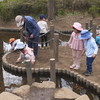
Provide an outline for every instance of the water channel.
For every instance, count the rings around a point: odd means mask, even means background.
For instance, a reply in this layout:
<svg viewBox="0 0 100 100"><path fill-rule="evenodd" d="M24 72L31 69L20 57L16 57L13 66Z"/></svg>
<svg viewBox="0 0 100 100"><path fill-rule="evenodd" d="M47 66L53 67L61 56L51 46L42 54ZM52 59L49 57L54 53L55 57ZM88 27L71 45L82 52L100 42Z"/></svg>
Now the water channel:
<svg viewBox="0 0 100 100"><path fill-rule="evenodd" d="M23 85L27 84L27 80L26 75L19 75L17 74L16 76L16 74L5 69L2 65L2 59L1 59L0 60L0 67L1 65L0 70L0 93L4 91L6 91L10 92L14 89ZM86 87L84 87L77 83L72 79L66 75L62 74L59 74L58 76L57 74L56 83L57 88L66 87L81 95L83 94L87 94L90 99L91 100L100 100L100 97L96 94L92 92ZM20 38L19 32L2 32L1 30L0 35L0 41L4 41L8 43L9 38L13 38L11 37L18 39L16 38ZM47 80L45 81L50 81L50 75L48 74L34 74L33 76L33 80L36 82L41 82ZM1 57L2 58L3 55L1 49L2 51L2 44L0 44L1 45L0 48L0 59ZM65 37L61 36L61 40L63 39L64 42L66 40L65 36L63 36Z"/></svg>

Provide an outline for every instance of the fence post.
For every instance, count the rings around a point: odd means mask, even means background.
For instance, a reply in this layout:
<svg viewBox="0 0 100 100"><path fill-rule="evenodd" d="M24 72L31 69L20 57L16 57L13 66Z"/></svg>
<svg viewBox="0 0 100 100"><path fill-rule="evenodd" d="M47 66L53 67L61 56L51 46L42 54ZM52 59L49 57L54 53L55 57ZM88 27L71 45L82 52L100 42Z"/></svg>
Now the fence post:
<svg viewBox="0 0 100 100"><path fill-rule="evenodd" d="M93 25L93 22L94 21L90 20L90 29Z"/></svg>
<svg viewBox="0 0 100 100"><path fill-rule="evenodd" d="M25 60L26 68L27 79L28 85L32 85L32 73L31 68L31 64L30 60Z"/></svg>
<svg viewBox="0 0 100 100"><path fill-rule="evenodd" d="M50 28L50 37L51 39L54 38L54 25L51 25ZM50 41L50 49L53 49L53 41Z"/></svg>
<svg viewBox="0 0 100 100"><path fill-rule="evenodd" d="M58 60L58 52L59 40L59 34L58 33L54 33L54 41L53 45L54 43L53 47L54 55L53 53L56 63Z"/></svg>
<svg viewBox="0 0 100 100"><path fill-rule="evenodd" d="M2 63L2 56L4 52L3 51L3 41L1 37L0 44L0 90L2 93L5 89L4 84L3 74Z"/></svg>
<svg viewBox="0 0 100 100"><path fill-rule="evenodd" d="M56 59L52 58L50 60L50 75L51 81L55 82L56 85L56 75L55 64L55 60Z"/></svg>
<svg viewBox="0 0 100 100"><path fill-rule="evenodd" d="M86 27L87 30L88 28L88 23L85 23Z"/></svg>
<svg viewBox="0 0 100 100"><path fill-rule="evenodd" d="M96 24L93 24L92 33L93 33L93 37L96 38Z"/></svg>

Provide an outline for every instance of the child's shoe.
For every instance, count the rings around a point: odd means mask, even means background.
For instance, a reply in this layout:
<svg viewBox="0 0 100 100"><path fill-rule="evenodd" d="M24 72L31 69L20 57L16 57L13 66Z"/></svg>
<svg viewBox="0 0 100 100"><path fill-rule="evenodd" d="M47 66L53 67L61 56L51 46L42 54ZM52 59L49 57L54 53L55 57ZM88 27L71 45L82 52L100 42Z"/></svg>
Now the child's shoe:
<svg viewBox="0 0 100 100"><path fill-rule="evenodd" d="M93 73L88 71L89 72L83 74L86 76L94 75L93 74Z"/></svg>
<svg viewBox="0 0 100 100"><path fill-rule="evenodd" d="M39 48L44 49L44 47L41 47Z"/></svg>
<svg viewBox="0 0 100 100"><path fill-rule="evenodd" d="M77 65L73 68L76 70L77 70L81 67L78 65Z"/></svg>
<svg viewBox="0 0 100 100"><path fill-rule="evenodd" d="M74 64L70 66L71 69L75 67L77 65Z"/></svg>
<svg viewBox="0 0 100 100"><path fill-rule="evenodd" d="M50 48L48 47L50 46L45 46L46 49Z"/></svg>

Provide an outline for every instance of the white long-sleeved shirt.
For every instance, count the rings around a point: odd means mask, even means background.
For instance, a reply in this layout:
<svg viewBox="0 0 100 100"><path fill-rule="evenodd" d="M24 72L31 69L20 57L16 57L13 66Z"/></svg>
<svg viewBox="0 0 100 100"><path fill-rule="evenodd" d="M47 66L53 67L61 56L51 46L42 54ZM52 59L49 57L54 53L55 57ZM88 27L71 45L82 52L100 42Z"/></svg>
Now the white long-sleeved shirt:
<svg viewBox="0 0 100 100"><path fill-rule="evenodd" d="M48 27L47 22L43 21L38 21L37 23L41 29L40 32L41 33L47 33L48 29Z"/></svg>
<svg viewBox="0 0 100 100"><path fill-rule="evenodd" d="M86 50L86 56L88 57L92 57L93 54L97 54L98 50L98 47L96 43L94 38L92 36L90 39L86 40L84 40L84 46Z"/></svg>

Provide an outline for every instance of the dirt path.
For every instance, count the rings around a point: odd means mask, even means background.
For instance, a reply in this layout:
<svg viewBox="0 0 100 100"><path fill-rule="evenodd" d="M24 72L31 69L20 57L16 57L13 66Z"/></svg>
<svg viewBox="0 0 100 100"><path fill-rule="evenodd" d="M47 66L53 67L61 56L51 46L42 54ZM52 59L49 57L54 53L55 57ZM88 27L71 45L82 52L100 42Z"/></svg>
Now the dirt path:
<svg viewBox="0 0 100 100"><path fill-rule="evenodd" d="M81 68L78 70L70 69L69 67L72 63L72 56L71 49L68 47L63 46L59 46L59 60L56 64L56 68L58 68L65 69L65 68L69 70L73 70L73 71L77 72L86 78L94 82L96 82L100 84L100 79L99 81L100 75L100 65L99 67L100 63L100 59L99 61L100 53L100 49L97 56L93 64L93 76L85 76L81 74L82 72L86 70L86 64L85 59L86 61L85 56L85 54L82 58L81 63ZM48 48L49 49L41 49L39 48L38 56L37 56L35 65L31 67L38 68L49 68L50 66L50 60L53 56L53 51ZM11 58L6 60L8 61L8 62L12 64L17 65L15 63L16 60L19 54L17 53L12 53L7 56ZM25 67L25 64L19 63L18 65L17 63L18 66Z"/></svg>

